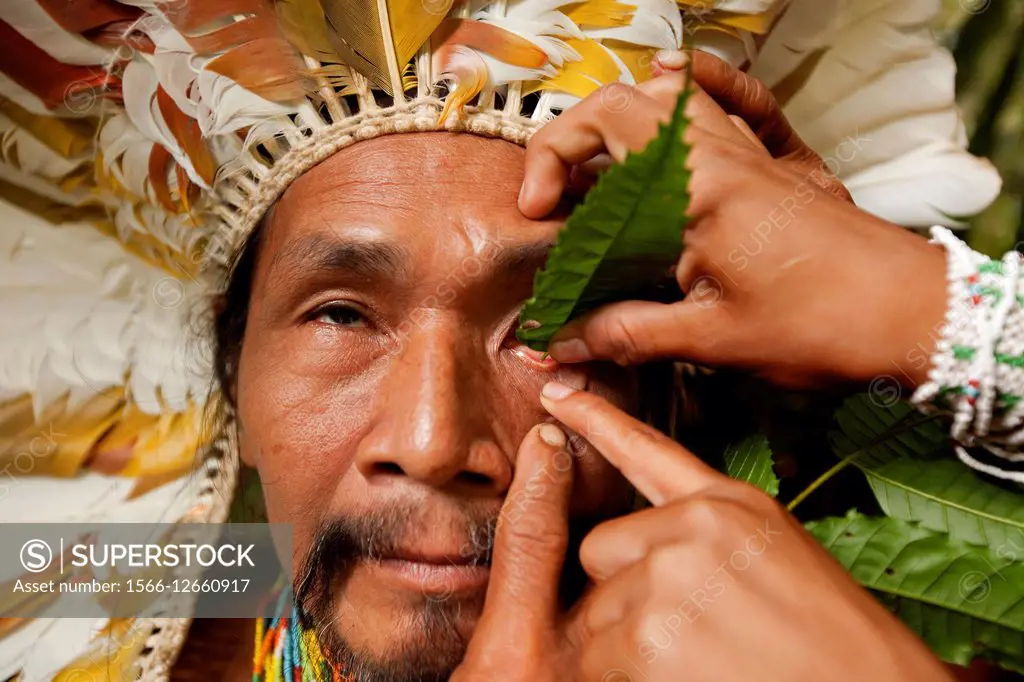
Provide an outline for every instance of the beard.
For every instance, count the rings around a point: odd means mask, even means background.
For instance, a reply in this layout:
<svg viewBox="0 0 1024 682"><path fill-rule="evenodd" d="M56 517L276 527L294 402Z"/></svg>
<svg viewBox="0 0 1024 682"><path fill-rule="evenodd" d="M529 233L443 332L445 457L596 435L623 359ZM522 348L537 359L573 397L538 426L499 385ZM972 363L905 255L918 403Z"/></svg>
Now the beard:
<svg viewBox="0 0 1024 682"><path fill-rule="evenodd" d="M329 519L321 523L297 576L295 599L303 626L314 628L324 655L333 666L359 682L423 682L447 679L461 660L469 643L457 626L463 613L479 613L484 597L449 594L442 588L423 592L403 624L405 631L418 633L413 637L397 638L388 644L386 656L377 656L358 651L342 636L337 625L339 610L350 606L344 596L346 581L359 562L373 563L398 555L408 539L427 532L431 526L415 506L389 504L385 509L361 516ZM462 538L459 562L469 566L489 566L499 509L463 508L454 535Z"/></svg>
<svg viewBox="0 0 1024 682"><path fill-rule="evenodd" d="M448 679L464 657L468 644L465 620L477 618L483 607L483 594L464 595L436 589L424 590L409 613L402 618L401 631L414 634L389 642L385 654L373 654L354 647L338 629L339 613L352 606L345 597L346 583L357 565L382 561L400 554L408 539L427 533L433 526L416 505L398 505L391 503L384 509L365 515L327 519L320 524L297 574L295 597L301 624L315 632L323 654L333 667L347 675L354 682L430 682ZM496 506L488 508L460 508L460 517L451 535L462 538L459 563L469 566L489 566L500 509ZM597 520L575 521L570 524L570 541L561 583L562 602L567 605L577 601L586 583L586 576L578 560L578 545Z"/></svg>

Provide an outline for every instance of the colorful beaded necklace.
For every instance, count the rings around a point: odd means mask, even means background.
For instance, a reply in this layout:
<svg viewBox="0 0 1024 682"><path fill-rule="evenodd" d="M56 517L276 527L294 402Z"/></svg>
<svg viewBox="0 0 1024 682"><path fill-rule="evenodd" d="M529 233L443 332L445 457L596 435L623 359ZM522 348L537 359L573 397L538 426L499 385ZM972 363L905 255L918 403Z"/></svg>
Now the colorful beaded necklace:
<svg viewBox="0 0 1024 682"><path fill-rule="evenodd" d="M255 641L253 663L253 682L353 682L351 678L330 665L322 653L314 630L300 626L297 608L292 604L288 618L284 616L287 606L285 597L287 592L282 592L277 605L277 614L272 618L257 618L255 625Z"/></svg>

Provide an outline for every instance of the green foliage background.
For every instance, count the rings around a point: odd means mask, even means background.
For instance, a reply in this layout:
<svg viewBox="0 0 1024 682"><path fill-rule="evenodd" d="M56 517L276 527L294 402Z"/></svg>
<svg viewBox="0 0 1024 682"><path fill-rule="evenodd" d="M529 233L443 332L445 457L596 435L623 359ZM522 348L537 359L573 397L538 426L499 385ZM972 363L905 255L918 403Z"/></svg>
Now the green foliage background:
<svg viewBox="0 0 1024 682"><path fill-rule="evenodd" d="M945 42L954 52L959 70L957 81L958 96L967 123L972 149L976 154L991 158L1004 178L1004 193L989 210L972 221L969 240L975 249L996 256L1024 243L1024 0L943 0L944 10L937 29Z"/></svg>

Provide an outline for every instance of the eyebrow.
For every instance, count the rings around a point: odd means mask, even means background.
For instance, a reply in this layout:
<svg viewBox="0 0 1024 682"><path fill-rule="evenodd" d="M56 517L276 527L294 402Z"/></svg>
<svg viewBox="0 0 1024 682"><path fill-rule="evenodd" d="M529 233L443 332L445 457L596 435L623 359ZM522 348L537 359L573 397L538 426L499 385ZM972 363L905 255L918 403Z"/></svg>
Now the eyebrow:
<svg viewBox="0 0 1024 682"><path fill-rule="evenodd" d="M544 264L553 245L553 241L542 241L502 248L494 259L494 278L498 280L521 276L527 271L531 276Z"/></svg>
<svg viewBox="0 0 1024 682"><path fill-rule="evenodd" d="M309 235L289 244L275 255L270 270L281 268L294 271L299 270L313 275L343 272L360 278L371 279L398 278L408 270L409 258L405 249L391 243L375 241L341 241L317 235Z"/></svg>

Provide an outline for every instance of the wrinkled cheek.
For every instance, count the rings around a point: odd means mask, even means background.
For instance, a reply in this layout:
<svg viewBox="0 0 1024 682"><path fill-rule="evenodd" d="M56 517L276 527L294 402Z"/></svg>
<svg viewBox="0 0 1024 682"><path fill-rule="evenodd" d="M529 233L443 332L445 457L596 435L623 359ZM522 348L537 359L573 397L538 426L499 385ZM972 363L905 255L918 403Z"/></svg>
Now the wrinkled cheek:
<svg viewBox="0 0 1024 682"><path fill-rule="evenodd" d="M314 525L324 514L352 463L362 432L369 420L370 398L376 390L373 374L365 374L358 380L342 381L294 356L291 366L254 362L250 373L243 363L240 373L239 390L239 417L242 429L242 445L246 460L254 464L259 473L271 521Z"/></svg>

